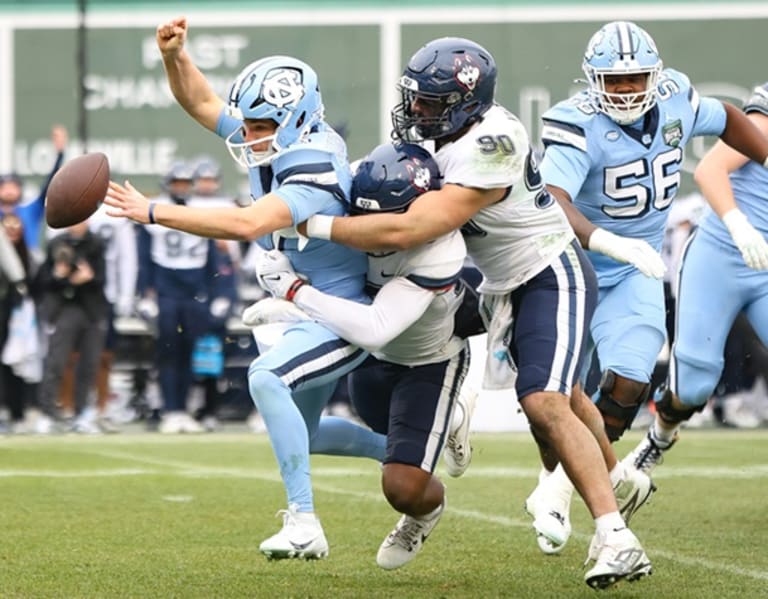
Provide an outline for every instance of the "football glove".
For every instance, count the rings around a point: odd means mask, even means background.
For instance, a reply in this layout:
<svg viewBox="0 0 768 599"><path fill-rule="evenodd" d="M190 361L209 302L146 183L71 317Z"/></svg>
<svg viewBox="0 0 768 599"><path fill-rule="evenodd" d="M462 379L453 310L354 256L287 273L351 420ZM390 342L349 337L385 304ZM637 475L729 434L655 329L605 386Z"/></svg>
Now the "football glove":
<svg viewBox="0 0 768 599"><path fill-rule="evenodd" d="M291 302L282 299L274 298L266 298L256 302L244 310L242 317L243 324L248 327L253 327L281 322L286 323L291 323L312 320L306 313Z"/></svg>
<svg viewBox="0 0 768 599"><path fill-rule="evenodd" d="M745 214L737 208L729 211L722 218L735 244L739 250L747 266L756 270L768 270L768 243L761 233L750 224Z"/></svg>
<svg viewBox="0 0 768 599"><path fill-rule="evenodd" d="M597 227L589 237L588 246L589 250L601 253L623 263L634 265L644 275L658 279L662 279L667 269L659 253L649 244L643 240L619 236Z"/></svg>
<svg viewBox="0 0 768 599"><path fill-rule="evenodd" d="M296 273L287 257L277 249L261 253L257 261L256 268L257 279L261 287L277 298L292 300L296 291L305 281Z"/></svg>

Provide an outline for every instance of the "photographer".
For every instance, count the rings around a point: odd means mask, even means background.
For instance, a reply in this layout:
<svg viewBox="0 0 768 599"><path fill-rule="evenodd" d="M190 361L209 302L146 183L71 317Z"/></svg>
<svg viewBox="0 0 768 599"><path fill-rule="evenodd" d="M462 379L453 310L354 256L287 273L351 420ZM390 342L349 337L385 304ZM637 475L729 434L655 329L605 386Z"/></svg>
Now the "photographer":
<svg viewBox="0 0 768 599"><path fill-rule="evenodd" d="M104 292L105 272L104 249L102 241L88 229L88 221L68 227L66 232L50 241L45 261L38 274L37 285L42 296L41 314L48 336L48 349L39 396L39 406L44 415L36 427L38 433L48 433L53 431L55 421L61 420L57 399L62 376L70 354L74 351L79 353L75 381L75 419L71 430L88 434L101 432L96 422L96 412L90 392L94 382L107 331L108 304Z"/></svg>

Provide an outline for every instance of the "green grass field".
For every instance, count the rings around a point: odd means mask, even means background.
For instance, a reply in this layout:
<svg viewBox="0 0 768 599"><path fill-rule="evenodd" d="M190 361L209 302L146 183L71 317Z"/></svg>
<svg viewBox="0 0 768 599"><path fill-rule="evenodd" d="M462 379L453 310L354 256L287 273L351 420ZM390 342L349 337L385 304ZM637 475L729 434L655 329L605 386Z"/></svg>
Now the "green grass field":
<svg viewBox="0 0 768 599"><path fill-rule="evenodd" d="M375 566L376 549L398 518L380 495L378 466L370 461L327 457L313 457L316 505L332 549L328 560L267 562L257 551L259 542L279 529L275 511L284 506L284 494L266 437L231 432L201 436L162 436L142 433L97 437L0 437L0 597L138 597L395 597L399 598L464 597L590 597L598 593L584 585L582 566L593 526L582 502L576 499L572 512L574 534L562 555L551 558L539 553L522 504L535 483L538 465L534 444L527 434L476 435L473 465L462 479L448 479L448 505L445 516L417 559L402 570L387 572ZM655 598L768 597L768 568L766 498L768 486L768 431L688 431L654 476L660 490L632 523L655 566L652 577L602 592L606 596ZM623 456L641 437L630 432L617 448Z"/></svg>

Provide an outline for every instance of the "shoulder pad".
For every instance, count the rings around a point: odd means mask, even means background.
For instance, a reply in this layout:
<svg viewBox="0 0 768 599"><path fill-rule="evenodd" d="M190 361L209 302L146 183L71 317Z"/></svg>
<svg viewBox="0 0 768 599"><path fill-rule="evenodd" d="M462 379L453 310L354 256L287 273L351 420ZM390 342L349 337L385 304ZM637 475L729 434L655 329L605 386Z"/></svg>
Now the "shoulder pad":
<svg viewBox="0 0 768 599"><path fill-rule="evenodd" d="M542 141L545 147L551 144L571 146L582 151L586 151L587 145L587 129L597 113L589 101L586 93L580 93L558 104L546 111L542 117L543 125L541 136Z"/></svg>

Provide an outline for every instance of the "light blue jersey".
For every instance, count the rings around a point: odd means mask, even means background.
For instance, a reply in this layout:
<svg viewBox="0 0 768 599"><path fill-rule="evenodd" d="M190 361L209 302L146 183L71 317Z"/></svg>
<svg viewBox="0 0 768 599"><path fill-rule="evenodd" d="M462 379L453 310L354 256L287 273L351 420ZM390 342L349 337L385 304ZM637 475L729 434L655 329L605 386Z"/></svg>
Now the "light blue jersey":
<svg viewBox="0 0 768 599"><path fill-rule="evenodd" d="M543 115L544 125L542 137L546 150L541 169L545 182L568 191L576 207L594 224L621 236L643 239L657 250L661 248L669 207L679 188L684 145L694 136L721 134L725 128L726 114L722 103L712 98L700 98L686 76L668 68L659 76L657 104L638 123L623 127L595 109L586 92L582 92L554 106ZM589 251L589 256L596 270L600 287L612 286L636 270L634 266L620 263L602 254Z"/></svg>
<svg viewBox="0 0 768 599"><path fill-rule="evenodd" d="M748 267L721 219L709 207L697 231L685 250L679 277L677 305L676 335L670 365L669 388L678 396L682 403L691 407L704 405L713 392L720 378L724 365L724 352L727 336L738 313L743 311L763 343L768 344L768 271L758 271ZM750 161L731 174L730 180L737 205L755 228L768 238L768 169L757 163ZM757 89L744 108L745 112L757 112L768 116L768 83Z"/></svg>
<svg viewBox="0 0 768 599"><path fill-rule="evenodd" d="M345 215L352 178L344 142L334 130L324 123L320 123L307 139L282 150L269 165L249 169L250 192L254 201L269 193L275 193L285 201L291 211L294 226L315 214L341 216ZM299 238L291 228L258 238L257 242L264 250L279 249L287 255L296 271L309 278L314 287L327 293L348 299L368 302L363 290L367 268L367 259L364 253L329 241L312 239L299 251ZM217 134L224 138L242 126L242 122L222 111L217 126Z"/></svg>

